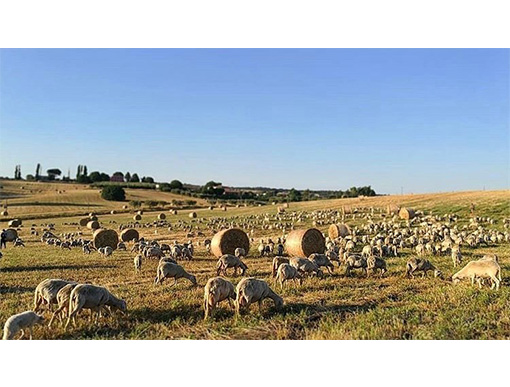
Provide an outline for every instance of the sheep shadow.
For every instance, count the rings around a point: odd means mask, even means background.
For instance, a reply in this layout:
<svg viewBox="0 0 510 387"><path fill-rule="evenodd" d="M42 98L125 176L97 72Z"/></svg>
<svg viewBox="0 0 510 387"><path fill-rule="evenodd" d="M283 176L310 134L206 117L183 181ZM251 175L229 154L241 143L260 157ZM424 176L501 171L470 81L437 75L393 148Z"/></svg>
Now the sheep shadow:
<svg viewBox="0 0 510 387"><path fill-rule="evenodd" d="M96 268L99 269L108 269L117 267L112 265L50 265L48 266L31 266L13 267L9 267L0 269L0 272L13 273L17 272L40 271L63 270L76 270Z"/></svg>
<svg viewBox="0 0 510 387"><path fill-rule="evenodd" d="M35 291L35 287L12 286L6 286L0 285L0 294L17 293L31 293Z"/></svg>

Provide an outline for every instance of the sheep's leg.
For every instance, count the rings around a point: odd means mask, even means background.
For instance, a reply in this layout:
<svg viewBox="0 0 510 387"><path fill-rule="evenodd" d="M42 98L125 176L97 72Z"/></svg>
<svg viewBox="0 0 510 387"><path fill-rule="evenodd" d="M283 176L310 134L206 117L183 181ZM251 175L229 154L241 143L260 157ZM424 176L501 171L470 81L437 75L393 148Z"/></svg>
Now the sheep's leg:
<svg viewBox="0 0 510 387"><path fill-rule="evenodd" d="M20 340L24 337L25 333L24 329L21 329L21 333L22 333L19 339L20 339Z"/></svg>
<svg viewBox="0 0 510 387"><path fill-rule="evenodd" d="M61 311L66 307L64 306L60 307L53 313L53 314L49 322L48 327L51 327L51 325L57 315L60 317L60 315Z"/></svg>
<svg viewBox="0 0 510 387"><path fill-rule="evenodd" d="M177 280L174 276L174 281L172 285L173 286L175 286L177 284Z"/></svg>
<svg viewBox="0 0 510 387"><path fill-rule="evenodd" d="M264 300L259 300L258 303L259 313L262 313L262 301Z"/></svg>
<svg viewBox="0 0 510 387"><path fill-rule="evenodd" d="M30 332L29 335L29 339L32 340L33 336L33 326L30 326L29 331Z"/></svg>

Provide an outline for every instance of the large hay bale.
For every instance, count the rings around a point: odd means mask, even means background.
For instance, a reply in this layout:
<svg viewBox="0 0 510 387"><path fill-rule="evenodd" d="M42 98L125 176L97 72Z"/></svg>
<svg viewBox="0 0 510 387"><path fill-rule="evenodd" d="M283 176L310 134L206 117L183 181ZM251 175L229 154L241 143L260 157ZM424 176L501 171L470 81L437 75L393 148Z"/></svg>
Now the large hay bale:
<svg viewBox="0 0 510 387"><path fill-rule="evenodd" d="M176 210L171 210L170 213L174 214L172 215L177 215L178 213L178 211Z"/></svg>
<svg viewBox="0 0 510 387"><path fill-rule="evenodd" d="M1 212L1 215L4 216L8 216L9 214L7 210L5 210Z"/></svg>
<svg viewBox="0 0 510 387"><path fill-rule="evenodd" d="M10 227L19 227L22 223L23 222L19 219L14 219L10 221L9 220L8 225Z"/></svg>
<svg viewBox="0 0 510 387"><path fill-rule="evenodd" d="M18 234L16 230L11 228L9 228L5 230L5 233L6 237L5 237L7 242L13 242L18 236Z"/></svg>
<svg viewBox="0 0 510 387"><path fill-rule="evenodd" d="M249 252L250 244L249 238L245 232L239 229L231 228L233 229L229 229L223 230L215 234L211 241L211 251L216 257L220 257L225 254L234 254L236 248L243 248L247 253Z"/></svg>
<svg viewBox="0 0 510 387"><path fill-rule="evenodd" d="M288 202L287 202L283 204L284 209L285 208L289 208L290 206Z"/></svg>
<svg viewBox="0 0 510 387"><path fill-rule="evenodd" d="M166 215L164 213L160 213L158 216L159 221L160 220L162 220L166 219Z"/></svg>
<svg viewBox="0 0 510 387"><path fill-rule="evenodd" d="M137 213L139 215L143 215L143 210L138 210Z"/></svg>
<svg viewBox="0 0 510 387"><path fill-rule="evenodd" d="M89 218L81 218L79 222L80 226L84 227L87 226L88 222L90 221Z"/></svg>
<svg viewBox="0 0 510 387"><path fill-rule="evenodd" d="M111 210L110 213L111 214L113 215L117 213L116 212L115 210Z"/></svg>
<svg viewBox="0 0 510 387"><path fill-rule="evenodd" d="M139 234L137 230L130 228L122 231L120 235L121 240L125 242L129 242L134 240L138 240L139 238Z"/></svg>
<svg viewBox="0 0 510 387"><path fill-rule="evenodd" d="M285 248L290 256L307 257L314 253L324 253L325 249L325 240L323 235L318 229L310 228L310 229L290 231L286 239Z"/></svg>
<svg viewBox="0 0 510 387"><path fill-rule="evenodd" d="M351 234L350 228L345 224L331 224L328 230L328 235L330 239L335 239L339 237L339 236L344 237L345 237Z"/></svg>
<svg viewBox="0 0 510 387"><path fill-rule="evenodd" d="M92 220L87 223L87 228L93 230L99 229L100 227L99 222L95 220Z"/></svg>
<svg viewBox="0 0 510 387"><path fill-rule="evenodd" d="M136 221L140 221L142 218L143 217L139 214L135 214L133 217L133 220Z"/></svg>
<svg viewBox="0 0 510 387"><path fill-rule="evenodd" d="M96 215L93 215L89 216L89 221L98 221L98 217Z"/></svg>
<svg viewBox="0 0 510 387"><path fill-rule="evenodd" d="M399 215L401 219L409 220L414 218L416 216L414 210L410 208L401 208L399 212Z"/></svg>
<svg viewBox="0 0 510 387"><path fill-rule="evenodd" d="M190 218L197 218L197 213L195 212L190 212L189 215Z"/></svg>
<svg viewBox="0 0 510 387"><path fill-rule="evenodd" d="M127 205L123 205L122 208L123 209L128 209L128 206Z"/></svg>
<svg viewBox="0 0 510 387"><path fill-rule="evenodd" d="M116 249L119 241L118 233L114 230L108 229L99 229L94 232L93 237L93 242L96 249L103 247L110 246L114 250Z"/></svg>

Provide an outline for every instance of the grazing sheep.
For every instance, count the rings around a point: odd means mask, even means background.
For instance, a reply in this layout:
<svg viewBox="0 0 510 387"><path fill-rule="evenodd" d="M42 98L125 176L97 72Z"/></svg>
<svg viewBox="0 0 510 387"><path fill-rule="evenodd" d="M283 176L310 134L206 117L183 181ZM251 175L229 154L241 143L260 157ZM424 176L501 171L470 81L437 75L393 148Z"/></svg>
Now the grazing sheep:
<svg viewBox="0 0 510 387"><path fill-rule="evenodd" d="M308 258L311 262L315 263L319 268L322 267L326 267L330 275L334 272L334 267L326 255L314 253L315 254L311 254Z"/></svg>
<svg viewBox="0 0 510 387"><path fill-rule="evenodd" d="M107 257L113 254L113 250L110 246L106 246L106 247L99 248L98 251L102 257Z"/></svg>
<svg viewBox="0 0 510 387"><path fill-rule="evenodd" d="M229 281L221 277L214 277L209 279L205 287L204 292L204 306L205 314L204 319L208 318L209 314L213 315L212 314L218 303L224 300L228 300L230 306L232 307L231 300L236 300L236 295L234 285Z"/></svg>
<svg viewBox="0 0 510 387"><path fill-rule="evenodd" d="M33 334L33 325L41 323L45 320L43 316L39 315L32 311L27 311L12 316L8 318L4 325L3 336L3 340L9 340L13 339L16 334L21 330L22 334L20 338L24 337L26 328L29 328L30 335L29 337L31 341Z"/></svg>
<svg viewBox="0 0 510 387"><path fill-rule="evenodd" d="M174 282L172 286L176 284L178 279L185 278L189 280L193 285L197 286L196 276L187 273L183 267L177 264L169 262L165 262L159 264L157 271L157 275L155 279L155 284L162 284L165 278L169 277L170 278L174 278Z"/></svg>
<svg viewBox="0 0 510 387"><path fill-rule="evenodd" d="M119 242L117 246L117 248L118 250L127 251L127 248L125 243L123 242Z"/></svg>
<svg viewBox="0 0 510 387"><path fill-rule="evenodd" d="M142 262L142 255L139 254L134 257L134 262L135 272L137 272L141 270Z"/></svg>
<svg viewBox="0 0 510 387"><path fill-rule="evenodd" d="M330 261L332 262L336 261L338 263L338 267L342 266L341 265L341 264L338 253L333 250L328 250L325 254Z"/></svg>
<svg viewBox="0 0 510 387"><path fill-rule="evenodd" d="M282 256L284 253L284 245L282 243L278 243L276 247L277 252L277 256Z"/></svg>
<svg viewBox="0 0 510 387"><path fill-rule="evenodd" d="M346 264L346 269L345 276L350 276L351 270L354 269L362 269L362 270L367 278L368 276L367 265L367 259L361 256L362 255L353 254L349 254L345 262Z"/></svg>
<svg viewBox="0 0 510 387"><path fill-rule="evenodd" d="M62 311L68 312L69 302L72 291L78 284L76 283L71 283L66 285L58 291L57 295L57 299L58 307L56 311L53 314L48 325L51 328L52 323L57 315L60 317ZM68 314L67 312L63 315Z"/></svg>
<svg viewBox="0 0 510 387"><path fill-rule="evenodd" d="M34 301L34 307L33 311L36 312L38 311L41 304L47 304L51 310L52 304L57 304L57 294L60 289L69 284L76 284L76 282L58 279L46 279L39 283L35 290Z"/></svg>
<svg viewBox="0 0 510 387"><path fill-rule="evenodd" d="M421 270L423 278L427 276L427 272L431 270L434 272L434 277L438 278L444 278L440 270L436 269L436 267L430 263L430 261L425 259L413 257L406 264L406 276L409 278L414 278L414 273Z"/></svg>
<svg viewBox="0 0 510 387"><path fill-rule="evenodd" d="M236 315L240 315L240 311L241 307L248 309L251 304L258 301L260 311L262 307L262 301L266 298L270 298L274 301L276 309L280 309L283 305L283 299L273 291L265 281L253 278L243 278L238 284L236 290L237 295L235 304L236 308Z"/></svg>
<svg viewBox="0 0 510 387"><path fill-rule="evenodd" d="M281 289L283 289L283 283L288 280L292 280L296 281L297 280L300 286L302 283L302 277L298 270L294 267L287 263L282 263L278 268L277 274L276 277L276 281L280 282Z"/></svg>
<svg viewBox="0 0 510 387"><path fill-rule="evenodd" d="M192 253L189 248L185 247L181 249L181 255L183 259L192 260L193 258Z"/></svg>
<svg viewBox="0 0 510 387"><path fill-rule="evenodd" d="M157 247L149 247L145 252L145 257L148 258L154 258L159 259L165 256L164 252L159 248Z"/></svg>
<svg viewBox="0 0 510 387"><path fill-rule="evenodd" d="M261 240L261 242L258 247L259 256L262 257L265 255L266 251L266 247L263 240L262 242Z"/></svg>
<svg viewBox="0 0 510 387"><path fill-rule="evenodd" d="M386 261L383 259L378 257L372 256L371 256L366 259L367 267L367 277L368 275L368 270L372 270L374 274L379 268L381 272L380 277L381 277L387 272L387 268Z"/></svg>
<svg viewBox="0 0 510 387"><path fill-rule="evenodd" d="M67 328L72 318L74 324L75 322L75 316L83 309L90 309L92 312L90 318L92 319L94 312L96 313L95 323L97 323L101 310L106 306L110 307L110 310L119 310L124 313L125 313L127 309L125 301L116 297L103 287L87 284L79 284L71 292L69 300L69 316L65 328Z"/></svg>
<svg viewBox="0 0 510 387"><path fill-rule="evenodd" d="M276 256L273 260L272 265L272 277L276 277L277 271L279 266L284 263L289 263L289 259L280 256Z"/></svg>
<svg viewBox="0 0 510 387"><path fill-rule="evenodd" d="M25 245L22 239L18 237L14 242L13 247L25 247Z"/></svg>
<svg viewBox="0 0 510 387"><path fill-rule="evenodd" d="M236 248L234 254L236 257L241 258L242 258L246 256L246 252L244 248Z"/></svg>
<svg viewBox="0 0 510 387"><path fill-rule="evenodd" d="M177 264L177 261L169 257L164 257L159 260L159 264L168 262L172 263Z"/></svg>
<svg viewBox="0 0 510 387"><path fill-rule="evenodd" d="M471 284L474 285L475 280L478 279L490 278L492 282L491 289L494 289L494 287L498 290L500 286L501 278L501 269L498 263L493 260L483 259L481 260L468 262L465 267L456 273L452 277L452 282L457 283L464 279L468 278L471 279ZM482 285L481 282L478 282L480 289Z"/></svg>
<svg viewBox="0 0 510 387"><path fill-rule="evenodd" d="M309 275L311 274L315 274L315 275L320 278L324 275L323 274L319 267L313 262L312 262L306 258L294 257L289 260L289 264L294 267L301 273L305 273Z"/></svg>
<svg viewBox="0 0 510 387"><path fill-rule="evenodd" d="M227 276L226 269L229 268L234 268L234 276L237 276L237 271L239 267L241 270L241 275L244 276L245 272L248 268L246 264L239 258L235 256L229 254L225 254L218 259L217 266L217 273L218 277L222 272Z"/></svg>

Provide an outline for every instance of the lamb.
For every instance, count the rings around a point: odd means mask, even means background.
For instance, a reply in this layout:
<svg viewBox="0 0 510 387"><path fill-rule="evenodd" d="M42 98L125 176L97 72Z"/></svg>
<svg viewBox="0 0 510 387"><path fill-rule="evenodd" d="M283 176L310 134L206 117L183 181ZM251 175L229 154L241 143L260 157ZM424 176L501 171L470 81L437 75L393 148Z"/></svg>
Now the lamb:
<svg viewBox="0 0 510 387"><path fill-rule="evenodd" d="M181 254L183 259L192 260L193 258L192 253L189 248L185 247L183 249L182 247Z"/></svg>
<svg viewBox="0 0 510 387"><path fill-rule="evenodd" d="M9 340L13 339L16 334L21 330L22 334L20 338L24 337L25 333L24 329L28 328L30 333L29 339L32 340L33 332L33 326L37 324L43 323L45 317L39 315L32 311L27 311L12 316L8 318L4 325L3 336L3 340Z"/></svg>
<svg viewBox="0 0 510 387"><path fill-rule="evenodd" d="M68 312L69 302L72 291L78 284L76 283L71 283L66 285L58 291L57 295L57 299L58 307L56 311L53 314L48 325L51 328L52 323L58 314L60 318L60 312L64 311Z"/></svg>
<svg viewBox="0 0 510 387"><path fill-rule="evenodd" d="M352 269L362 269L362 270L368 278L367 263L367 259L363 257L360 255L354 254L350 254L347 258L345 262L346 264L346 270L345 275L350 277L350 273Z"/></svg>
<svg viewBox="0 0 510 387"><path fill-rule="evenodd" d="M22 239L18 237L14 242L13 246L16 247L25 247L25 245Z"/></svg>
<svg viewBox="0 0 510 387"><path fill-rule="evenodd" d="M214 277L209 279L205 287L204 292L204 306L205 314L204 319L208 318L209 314L213 315L212 314L218 303L227 299L231 308L232 306L231 300L236 300L236 295L234 285L229 281L221 277Z"/></svg>
<svg viewBox="0 0 510 387"><path fill-rule="evenodd" d="M248 268L246 264L239 258L235 256L229 254L225 254L218 259L217 266L217 273L218 277L222 271L227 276L226 269L229 268L234 268L234 275L237 276L237 271L239 267L241 270L241 275L244 276L245 272Z"/></svg>
<svg viewBox="0 0 510 387"><path fill-rule="evenodd" d="M374 274L378 268L381 272L380 277L382 277L387 271L386 261L383 259L378 257L372 256L371 256L366 259L367 267L367 277L368 275L368 270L372 270Z"/></svg>
<svg viewBox="0 0 510 387"><path fill-rule="evenodd" d="M134 261L135 272L137 272L141 270L142 262L142 255L139 254L134 257Z"/></svg>
<svg viewBox="0 0 510 387"><path fill-rule="evenodd" d="M302 283L302 277L298 270L294 267L287 263L282 263L278 268L277 274L276 276L276 280L280 282L281 289L283 289L283 283L288 280L292 280L296 281L297 280L300 286Z"/></svg>
<svg viewBox="0 0 510 387"><path fill-rule="evenodd" d="M282 243L278 243L276 247L277 253L278 256L282 256L284 253L284 245Z"/></svg>
<svg viewBox="0 0 510 387"><path fill-rule="evenodd" d="M157 275L155 279L155 284L162 284L165 278L169 277L174 278L174 282L172 286L176 284L178 279L185 278L189 280L194 286L198 286L197 284L196 277L186 272L184 268L180 265L168 262L164 262L159 264L157 271Z"/></svg>
<svg viewBox="0 0 510 387"><path fill-rule="evenodd" d="M75 322L75 316L83 309L91 309L92 312L91 317L92 318L95 311L96 314L95 324L97 323L101 310L106 306L110 307L110 310L119 310L124 313L126 312L127 308L125 301L116 297L103 287L87 284L79 284L71 292L69 300L69 316L65 328L66 330L72 318L74 324Z"/></svg>
<svg viewBox="0 0 510 387"><path fill-rule="evenodd" d="M277 309L283 308L283 299L273 291L265 281L253 278L243 278L238 284L236 290L237 295L235 303L236 309L236 315L239 316L241 307L248 309L253 302L258 302L260 311L262 307L262 301L266 298L271 298L274 302Z"/></svg>
<svg viewBox="0 0 510 387"><path fill-rule="evenodd" d="M468 262L465 267L456 273L452 277L452 283L459 283L462 279L471 278L471 284L474 285L475 278L476 279L490 278L492 282L491 289L494 289L499 290L501 279L501 269L498 263L493 260L485 259L480 260ZM480 289L482 285L481 282L478 282Z"/></svg>
<svg viewBox="0 0 510 387"><path fill-rule="evenodd" d="M276 277L277 271L280 265L284 263L289 263L289 259L280 256L276 256L273 260L272 265L272 277Z"/></svg>
<svg viewBox="0 0 510 387"><path fill-rule="evenodd" d="M145 253L146 258L155 258L159 259L165 256L164 252L159 248L157 247L151 247L147 249Z"/></svg>
<svg viewBox="0 0 510 387"><path fill-rule="evenodd" d="M289 264L297 269L299 272L304 273L310 274L315 273L320 279L323 275L323 274L319 267L313 262L312 262L306 258L294 257L289 260Z"/></svg>
<svg viewBox="0 0 510 387"><path fill-rule="evenodd" d="M334 267L326 255L322 254L318 254L314 253L315 254L311 254L308 258L311 262L315 263L319 268L322 267L326 267L330 275L334 272Z"/></svg>
<svg viewBox="0 0 510 387"><path fill-rule="evenodd" d="M460 246L454 246L451 251L451 257L453 262L453 266L456 267L462 263L462 255L460 250Z"/></svg>
<svg viewBox="0 0 510 387"><path fill-rule="evenodd" d="M101 255L103 257L107 257L113 254L113 250L110 246L106 246L106 247L99 248L98 251Z"/></svg>
<svg viewBox="0 0 510 387"><path fill-rule="evenodd" d="M436 267L430 263L430 261L425 259L413 257L406 264L406 276L409 278L414 278L414 273L418 271L422 271L423 278L427 276L427 272L431 270L434 272L434 277L439 278L444 278L440 270L436 269Z"/></svg>
<svg viewBox="0 0 510 387"><path fill-rule="evenodd" d="M58 291L68 284L76 284L76 282L58 279L46 279L39 283L35 290L34 301L34 307L33 311L36 312L38 311L41 304L48 304L51 311L52 304L57 304L57 295Z"/></svg>
<svg viewBox="0 0 510 387"><path fill-rule="evenodd" d="M332 262L336 261L338 263L338 267L342 266L341 265L341 264L338 253L336 251L332 250L328 250L325 254L328 259Z"/></svg>
<svg viewBox="0 0 510 387"><path fill-rule="evenodd" d="M261 242L258 247L259 256L262 257L265 255L266 251L266 247L263 240L262 242L261 240Z"/></svg>

